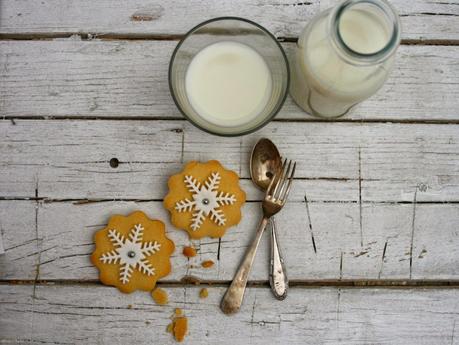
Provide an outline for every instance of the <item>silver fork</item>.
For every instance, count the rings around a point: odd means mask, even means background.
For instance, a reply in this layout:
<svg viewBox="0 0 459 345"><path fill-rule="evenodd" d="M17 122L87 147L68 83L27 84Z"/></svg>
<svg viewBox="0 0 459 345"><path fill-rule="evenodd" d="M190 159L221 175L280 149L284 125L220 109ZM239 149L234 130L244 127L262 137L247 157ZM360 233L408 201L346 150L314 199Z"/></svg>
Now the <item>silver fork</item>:
<svg viewBox="0 0 459 345"><path fill-rule="evenodd" d="M285 159L281 169L276 174L272 180L266 192L265 198L262 203L263 216L254 239L236 273L230 286L227 290L221 302L220 308L226 314L232 314L237 312L241 306L245 291L249 274L262 236L270 217L279 212L285 204L290 190L294 175L296 166L296 162L289 161L287 169L285 169L287 164L287 159Z"/></svg>

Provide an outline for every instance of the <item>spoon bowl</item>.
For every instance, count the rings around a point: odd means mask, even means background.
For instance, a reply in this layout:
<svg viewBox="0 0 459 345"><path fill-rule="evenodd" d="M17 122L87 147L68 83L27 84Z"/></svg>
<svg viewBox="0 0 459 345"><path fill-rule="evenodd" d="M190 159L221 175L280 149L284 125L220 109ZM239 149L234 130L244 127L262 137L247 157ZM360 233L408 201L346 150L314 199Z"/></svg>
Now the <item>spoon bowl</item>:
<svg viewBox="0 0 459 345"><path fill-rule="evenodd" d="M282 164L281 157L278 150L272 141L266 138L262 138L257 143L252 150L250 162L250 173L253 183L260 189L264 191L268 188L272 178L281 167Z"/></svg>

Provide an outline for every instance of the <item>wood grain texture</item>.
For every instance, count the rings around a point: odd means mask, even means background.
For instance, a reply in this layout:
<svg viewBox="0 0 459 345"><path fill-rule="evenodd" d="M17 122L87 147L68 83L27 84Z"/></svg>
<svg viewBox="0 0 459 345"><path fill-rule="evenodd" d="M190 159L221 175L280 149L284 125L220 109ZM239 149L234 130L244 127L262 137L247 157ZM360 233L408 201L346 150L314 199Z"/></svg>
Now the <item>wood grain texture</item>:
<svg viewBox="0 0 459 345"><path fill-rule="evenodd" d="M170 95L167 78L169 60L177 41L82 41L71 39L48 41L0 41L0 115L11 117L35 116L40 117L109 117L182 118ZM364 120L459 121L459 77L457 70L458 46L401 46L398 52L395 68L385 86L374 96L357 107L345 119ZM314 118L304 113L289 99L275 119L313 120ZM289 55L293 52L294 43L285 43Z"/></svg>
<svg viewBox="0 0 459 345"><path fill-rule="evenodd" d="M204 134L183 120L173 103L167 85L167 64L180 35L202 20L222 15L239 15L259 22L279 37L295 38L308 20L319 11L335 4L337 0L287 1L222 0L217 3L208 0L184 1L137 0L126 2L79 0L0 0L0 117L11 118L0 122L0 233L6 252L0 260L0 343L101 344L176 344L165 330L175 307L183 308L191 323L187 344L259 344L274 343L305 344L417 344L459 345L459 288L291 288L286 302L275 301L267 287L269 242L264 236L250 279L266 285L249 288L241 312L230 318L219 313L219 301L251 239L260 214L258 201L262 196L250 183L247 166L250 150L259 136L271 137L284 155L299 161L298 177L287 208L278 215L279 239L292 283L358 280L451 282L459 280L459 89L458 58L459 7L456 1L392 0L401 15L404 43L398 52L396 67L383 89L344 118L345 122L321 123L304 114L289 98L275 122L250 137L223 139ZM115 289L96 284L98 273L89 260L95 231L103 227L111 214L126 214L138 209L164 221L177 249L172 258L173 272L162 284L171 297L169 306L157 307L147 293L123 295ZM207 238L191 242L183 231L174 230L161 201L166 192L166 178L191 160L217 159L240 174L249 200L243 209L243 220L219 241ZM219 284L209 287L209 299L199 300L199 288L177 283L188 274ZM188 260L181 254L182 246L192 244L198 249L198 257ZM199 268L203 259L216 261L212 269ZM289 55L295 44L283 43ZM36 117L42 120L16 120L21 117ZM27 280L33 284L18 284L13 280ZM111 167L112 157L120 162ZM374 123L388 120L394 124Z"/></svg>
<svg viewBox="0 0 459 345"><path fill-rule="evenodd" d="M42 343L65 344L83 343L88 344L124 344L134 342L140 344L176 344L169 333L165 331L175 307L184 308L184 313L189 319L189 333L185 341L190 344L266 344L266 338L272 343L307 344L369 344L458 345L458 334L459 314L458 309L459 289L339 289L333 288L291 289L289 297L283 303L274 299L267 288L248 288L241 312L230 317L222 314L218 306L225 287L210 287L208 299L199 300L199 287L187 287L165 288L170 295L170 303L166 306L156 306L148 293L121 294L115 289L98 286L37 286L33 297L33 286L10 286L0 285L0 340L4 343Z"/></svg>
<svg viewBox="0 0 459 345"><path fill-rule="evenodd" d="M351 280L386 279L459 280L459 236L457 230L459 219L459 206L455 204L364 204L361 209L357 203L291 202L277 217L280 241L290 279L294 281L317 280ZM93 234L107 223L110 215L117 214L127 215L136 210L141 210L151 217L164 221L170 238L175 242L177 248L172 257L173 272L165 280L177 282L188 274L209 281L227 281L231 280L244 253L252 239L261 214L260 204L251 202L244 206L242 221L238 226L231 228L221 240L206 238L190 241L184 231L179 231L170 224L168 214L160 202L127 202L115 201L82 204L71 202L38 203L37 224L23 225L20 239L15 239L18 225L14 223L3 225L6 253L2 259L7 270L0 272L0 279L7 280L34 278L36 271L38 280L98 280L98 272L88 259L93 250ZM249 280L268 281L268 270L269 238L266 234L262 240ZM35 218L34 201L4 202L0 203L4 215L8 211L8 217L13 220ZM38 243L31 242L29 251L35 254L39 246L39 266L26 255L19 256L14 250L17 241L22 240L39 238ZM197 248L198 256L189 260L181 253L183 246L191 244ZM212 260L216 265L211 269L201 268L200 263L205 260ZM415 216L413 224L413 207L415 207Z"/></svg>
<svg viewBox="0 0 459 345"><path fill-rule="evenodd" d="M0 278L17 277L23 277L23 279L35 279L38 273L37 269L39 261L40 243L36 227L37 221L38 206L35 202L25 201L0 201L0 236L2 236L3 244L5 251L4 255L0 255Z"/></svg>
<svg viewBox="0 0 459 345"><path fill-rule="evenodd" d="M415 191L418 202L429 201L437 202L458 201L459 189L459 125L419 124L335 123L272 123L253 135L240 138L220 138L201 132L186 121L140 121L26 120L0 121L0 197L17 198L78 199L129 199L160 200L165 196L168 177L182 169L183 163L192 160L204 161L218 159L228 168L237 172L243 178L241 182L250 200L260 200L261 194L249 180L248 161L253 146L260 137L269 137L277 144L282 155L298 161L296 184L289 199L303 202L305 195L311 201L413 202ZM115 169L109 165L112 158L118 159L119 165Z"/></svg>
<svg viewBox="0 0 459 345"><path fill-rule="evenodd" d="M319 11L330 7L338 2L337 0L315 0L304 2L288 0L276 1L272 0L255 2L246 0L229 0L219 1L218 6L210 0L164 2L160 0L137 0L124 3L114 3L109 0L92 1L88 0L75 0L63 2L56 0L37 1L29 0L10 0L1 2L0 15L0 34L19 33L33 35L88 33L99 35L119 35L123 36L183 34L202 21L218 16L239 16L253 20L263 25L277 37L296 37L308 21ZM459 12L456 1L398 0L391 1L400 14L403 30L403 39L458 39L459 25L457 18Z"/></svg>

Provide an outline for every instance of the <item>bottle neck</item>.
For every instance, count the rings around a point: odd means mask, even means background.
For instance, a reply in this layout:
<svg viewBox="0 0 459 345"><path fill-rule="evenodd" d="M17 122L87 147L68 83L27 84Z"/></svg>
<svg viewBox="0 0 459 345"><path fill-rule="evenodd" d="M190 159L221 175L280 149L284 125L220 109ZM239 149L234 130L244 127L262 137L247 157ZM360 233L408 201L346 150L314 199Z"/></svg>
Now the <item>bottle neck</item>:
<svg viewBox="0 0 459 345"><path fill-rule="evenodd" d="M393 7L385 0L346 0L332 10L329 19L329 28L328 28L332 43L337 52L346 62L356 65L372 65L382 63L394 54L400 42L400 21L398 15Z"/></svg>

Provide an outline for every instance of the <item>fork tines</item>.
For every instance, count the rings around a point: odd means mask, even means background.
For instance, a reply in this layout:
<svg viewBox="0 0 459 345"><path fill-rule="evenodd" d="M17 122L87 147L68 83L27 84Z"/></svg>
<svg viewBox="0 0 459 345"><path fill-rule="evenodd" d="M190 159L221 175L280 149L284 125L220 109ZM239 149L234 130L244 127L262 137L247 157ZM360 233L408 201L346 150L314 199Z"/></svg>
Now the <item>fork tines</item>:
<svg viewBox="0 0 459 345"><path fill-rule="evenodd" d="M275 175L272 180L268 188L267 197L274 201L277 201L283 203L285 202L288 196L294 176L295 171L296 167L296 162L289 160L285 159L281 168ZM288 165L286 164L288 160Z"/></svg>

